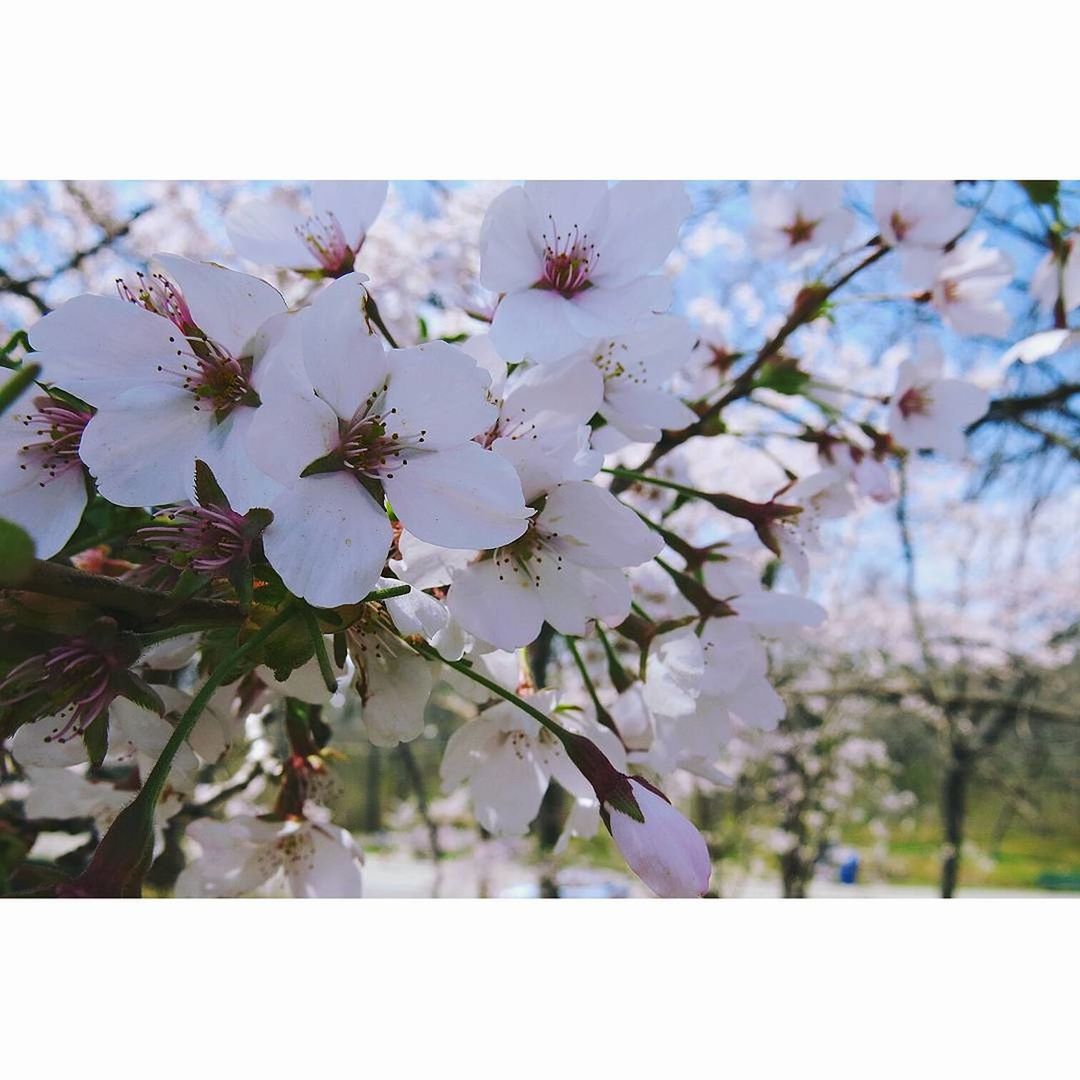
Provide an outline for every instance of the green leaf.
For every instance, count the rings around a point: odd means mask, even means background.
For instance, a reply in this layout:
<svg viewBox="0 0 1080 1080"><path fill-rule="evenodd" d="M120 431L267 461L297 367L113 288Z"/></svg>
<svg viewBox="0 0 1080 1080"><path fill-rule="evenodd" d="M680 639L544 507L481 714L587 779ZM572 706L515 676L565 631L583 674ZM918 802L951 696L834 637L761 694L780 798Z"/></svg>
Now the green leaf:
<svg viewBox="0 0 1080 1080"><path fill-rule="evenodd" d="M800 393L809 381L809 376L803 372L792 362L765 363L754 382L754 387L769 389L785 395L795 395Z"/></svg>
<svg viewBox="0 0 1080 1080"><path fill-rule="evenodd" d="M1053 205L1057 202L1059 194L1059 181L1053 180L1020 180L1019 184L1033 201L1040 205Z"/></svg>
<svg viewBox="0 0 1080 1080"><path fill-rule="evenodd" d="M198 503L202 508L213 507L231 509L231 505L216 479L210 466L204 460L196 459L195 464L195 495Z"/></svg>
<svg viewBox="0 0 1080 1080"><path fill-rule="evenodd" d="M35 547L34 542L27 532L13 522L0 518L0 586L9 587L18 585L27 578L33 568L35 557Z"/></svg>

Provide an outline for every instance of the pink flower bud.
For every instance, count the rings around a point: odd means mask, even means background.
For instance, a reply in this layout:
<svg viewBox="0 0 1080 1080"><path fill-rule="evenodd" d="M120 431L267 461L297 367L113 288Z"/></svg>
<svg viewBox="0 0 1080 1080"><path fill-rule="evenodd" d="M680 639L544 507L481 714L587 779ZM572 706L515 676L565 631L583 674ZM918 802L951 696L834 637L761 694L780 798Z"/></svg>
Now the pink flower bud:
<svg viewBox="0 0 1080 1080"><path fill-rule="evenodd" d="M711 874L711 864L706 844L698 830L655 789L634 778L629 778L633 793L644 817L643 823L616 809L608 807L607 820L612 837L631 869L658 895L665 898L702 896L707 890Z"/></svg>

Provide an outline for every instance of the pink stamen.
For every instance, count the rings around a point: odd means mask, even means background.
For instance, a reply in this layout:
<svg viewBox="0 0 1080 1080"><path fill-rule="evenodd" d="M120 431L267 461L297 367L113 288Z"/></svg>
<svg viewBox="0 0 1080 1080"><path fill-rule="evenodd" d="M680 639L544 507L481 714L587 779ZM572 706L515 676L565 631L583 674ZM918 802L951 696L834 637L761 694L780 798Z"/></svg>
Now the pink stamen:
<svg viewBox="0 0 1080 1080"><path fill-rule="evenodd" d="M599 258L599 254L585 232L581 233L576 223L571 231L564 235L559 233L553 217L549 215L549 230L543 234L544 248L543 281L539 283L541 287L550 288L568 299L591 285L590 277Z"/></svg>
<svg viewBox="0 0 1080 1080"><path fill-rule="evenodd" d="M23 459L19 469L28 470L32 467L43 471L43 478L37 482L43 488L52 480L73 468L81 468L79 450L83 431L94 413L76 409L47 396L34 398L35 411L16 417L36 438L20 447L18 453Z"/></svg>

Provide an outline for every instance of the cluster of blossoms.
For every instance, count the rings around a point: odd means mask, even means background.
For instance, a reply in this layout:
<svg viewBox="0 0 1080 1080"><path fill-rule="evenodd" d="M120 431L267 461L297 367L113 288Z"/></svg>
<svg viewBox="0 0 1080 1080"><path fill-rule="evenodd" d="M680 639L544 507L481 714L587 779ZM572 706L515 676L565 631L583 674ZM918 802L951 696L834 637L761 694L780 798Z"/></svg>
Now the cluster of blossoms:
<svg viewBox="0 0 1080 1080"><path fill-rule="evenodd" d="M399 345L377 306L381 283L356 269L388 191L385 183L314 183L306 209L276 195L233 208L226 227L239 256L300 275L311 287L295 305L259 276L170 254L154 255L147 272L117 282L117 296L77 296L29 329L39 388L0 417L1 513L28 532L45 567L73 560L103 586L61 617L34 600L34 582L15 582L0 613L9 645L0 668L0 732L29 784L28 813L55 817L75 806L104 830L147 777L162 773L152 809L160 851L167 822L204 793L211 766L252 779L219 820L201 813L187 828L189 862L176 886L185 895L239 895L283 873L294 896L360 895L361 855L349 833L330 822L332 712L346 696L358 701L366 737L385 748L418 738L432 694L452 694L469 718L449 736L440 773L447 792L466 785L478 823L496 836L526 833L552 780L573 797L562 843L605 826L633 870L660 896L702 896L710 885L707 843L661 791L677 771L723 784L722 752L737 731L775 729L786 709L769 678L769 649L822 624L826 611L802 594L771 587L778 559L805 592L825 521L894 496L892 463L909 451L962 457L964 428L986 410L986 391L944 375L945 360L934 338L913 341L879 425L834 423L814 434L820 469L788 479L761 502L704 489L691 452L726 403L752 394L785 340L765 344L748 378L690 322L670 312L673 285L663 269L692 207L682 184L670 182L526 182L495 197L479 232L479 282L487 307L468 314L469 334ZM960 333L1003 334L1009 261L987 247L948 184L879 183L874 204L878 235L844 252L856 225L840 184L754 185L752 240L761 256L807 265L824 254L873 262L895 250L913 297ZM137 511L138 528L112 551L75 541L89 501ZM817 319L830 286L811 280L796 302L797 324ZM284 756L269 751L268 725L279 720L288 737Z"/></svg>

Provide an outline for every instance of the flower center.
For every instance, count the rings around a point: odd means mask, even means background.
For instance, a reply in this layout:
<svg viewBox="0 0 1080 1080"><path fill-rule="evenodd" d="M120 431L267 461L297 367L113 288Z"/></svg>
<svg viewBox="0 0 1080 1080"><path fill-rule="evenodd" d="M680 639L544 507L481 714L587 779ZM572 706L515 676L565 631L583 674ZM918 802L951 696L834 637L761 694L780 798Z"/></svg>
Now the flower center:
<svg viewBox="0 0 1080 1080"><path fill-rule="evenodd" d="M14 667L0 685L0 707L6 707L31 698L41 698L40 710L48 709L51 701L64 702L63 707L54 716L57 724L45 738L46 742L64 743L80 735L106 710L116 694L111 684L112 672L125 664L113 654L102 649L86 638L76 637L43 653L32 656Z"/></svg>
<svg viewBox="0 0 1080 1080"><path fill-rule="evenodd" d="M543 278L538 287L553 289L567 299L591 286L590 275L594 270L600 256L586 234L581 232L575 223L571 232L564 234L559 233L553 217L549 215L549 229L541 236L544 242L543 265Z"/></svg>
<svg viewBox="0 0 1080 1080"><path fill-rule="evenodd" d="M606 347L592 356L606 383L616 379L625 379L633 384L644 385L648 381L644 362L640 359L635 362L629 359L627 345L610 341Z"/></svg>
<svg viewBox="0 0 1080 1080"><path fill-rule="evenodd" d="M495 550L493 560L500 580L540 589L545 573L562 571L563 556L548 546L547 541L556 538L559 534L545 532L536 523L536 516L530 519L525 533L511 544Z"/></svg>
<svg viewBox="0 0 1080 1080"><path fill-rule="evenodd" d="M927 387L910 387L898 400L897 407L905 419L913 415L925 415L929 413L932 402Z"/></svg>
<svg viewBox="0 0 1080 1080"><path fill-rule="evenodd" d="M941 284L941 290L943 299L945 303L957 303L961 298L960 286L955 280L949 279L944 279Z"/></svg>
<svg viewBox="0 0 1080 1080"><path fill-rule="evenodd" d="M790 246L794 247L801 243L808 242L813 236L819 221L815 220L807 220L802 217L801 212L797 212L793 222L783 227L782 231L788 236Z"/></svg>
<svg viewBox="0 0 1080 1080"><path fill-rule="evenodd" d="M21 422L33 439L20 447L18 453L24 460L20 462L20 469L28 471L32 468L38 471L38 485L43 488L50 481L72 469L81 467L79 449L83 431L94 413L75 408L48 396L34 398L35 411L15 418Z"/></svg>
<svg viewBox="0 0 1080 1080"><path fill-rule="evenodd" d="M889 222L892 231L898 242L902 242L912 226L911 223L904 219L898 210L894 210L890 217Z"/></svg>
<svg viewBox="0 0 1080 1080"><path fill-rule="evenodd" d="M348 424L341 423L340 453L343 459L344 467L359 475L377 480L392 479L396 470L408 464L407 451L420 448L425 441L427 430L423 429L415 436L403 438L399 432L388 430L391 418L398 411L393 407L385 419L378 415L356 415Z"/></svg>
<svg viewBox="0 0 1080 1080"><path fill-rule="evenodd" d="M250 554L253 539L244 516L226 508L214 506L192 506L171 511L161 524L140 529L137 535L147 545L158 550L163 561L172 562L179 557L188 568L198 573L215 575L223 573L232 565Z"/></svg>
<svg viewBox="0 0 1080 1080"><path fill-rule="evenodd" d="M134 291L120 278L116 283L120 297L168 320L178 329L178 335L170 336L169 341L176 346L176 360L169 366L158 364L157 370L175 380L196 399L193 408L197 411L211 411L216 421L223 421L237 406L257 407L261 402L251 382L253 357L234 358L229 351L211 339L198 327L180 290L161 273L156 273L149 279L138 273L139 287Z"/></svg>
<svg viewBox="0 0 1080 1080"><path fill-rule="evenodd" d="M356 253L350 248L341 225L337 218L331 211L323 215L311 215L303 225L296 228L296 233L315 258L327 276L339 277L351 272L354 267Z"/></svg>

